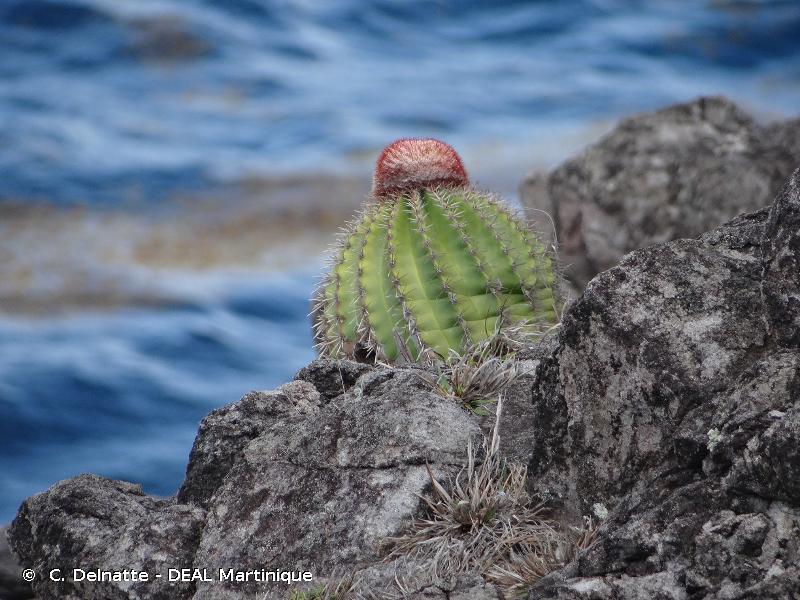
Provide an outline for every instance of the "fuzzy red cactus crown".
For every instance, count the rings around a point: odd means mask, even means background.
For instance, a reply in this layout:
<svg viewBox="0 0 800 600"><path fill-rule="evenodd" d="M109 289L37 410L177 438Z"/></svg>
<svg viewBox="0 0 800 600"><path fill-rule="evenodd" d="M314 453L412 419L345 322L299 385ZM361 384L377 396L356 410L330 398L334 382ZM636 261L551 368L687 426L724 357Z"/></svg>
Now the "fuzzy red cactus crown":
<svg viewBox="0 0 800 600"><path fill-rule="evenodd" d="M384 198L423 188L465 186L469 184L467 173L457 152L450 145L435 139L424 139L409 138L397 140L385 148L377 160L373 182L373 197Z"/></svg>

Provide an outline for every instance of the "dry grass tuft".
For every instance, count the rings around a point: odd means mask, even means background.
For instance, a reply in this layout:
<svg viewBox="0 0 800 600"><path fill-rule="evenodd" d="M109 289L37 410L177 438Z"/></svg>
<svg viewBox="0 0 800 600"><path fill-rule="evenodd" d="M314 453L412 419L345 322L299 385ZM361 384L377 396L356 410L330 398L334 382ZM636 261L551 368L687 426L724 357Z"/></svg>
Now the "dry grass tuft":
<svg viewBox="0 0 800 600"><path fill-rule="evenodd" d="M514 358L514 350L509 345L505 335L496 332L493 336L473 346L462 355L451 349L450 355L442 362L431 363L431 366L435 373L429 383L438 393L461 402L463 406L478 416L489 415L489 408L518 374Z"/></svg>
<svg viewBox="0 0 800 600"><path fill-rule="evenodd" d="M387 540L390 551L386 560L405 557L429 564L427 575L432 582L447 581L459 573L479 573L486 581L495 585L506 598L521 594L539 578L569 562L577 552L590 544L593 539L595 528L591 522L580 528L566 527L556 521L543 505L534 503L526 492L526 468L520 465L508 464L500 457L497 425L490 441L484 441L482 462L476 461L476 453L471 444L468 448L468 464L444 486L428 467L432 488L431 497L424 497L428 514L415 520L407 533ZM501 407L498 403L497 416L498 423Z"/></svg>
<svg viewBox="0 0 800 600"><path fill-rule="evenodd" d="M515 363L511 360L496 357L476 359L469 355L458 356L454 354L441 370L436 381L435 388L441 394L456 399L462 403L464 407L480 417L490 414L487 409L513 380L517 374Z"/></svg>

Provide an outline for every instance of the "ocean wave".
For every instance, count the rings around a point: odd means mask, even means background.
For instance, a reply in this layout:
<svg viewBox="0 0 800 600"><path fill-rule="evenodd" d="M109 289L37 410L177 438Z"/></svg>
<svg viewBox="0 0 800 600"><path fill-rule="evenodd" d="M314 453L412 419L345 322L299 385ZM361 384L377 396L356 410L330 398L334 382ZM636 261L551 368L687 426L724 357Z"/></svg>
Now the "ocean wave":
<svg viewBox="0 0 800 600"><path fill-rule="evenodd" d="M251 389L271 389L286 381L314 355L307 313L317 267L293 275L279 275L239 281L229 278L226 286L196 305L157 310L84 311L60 317L0 319L0 490L0 522L10 519L23 497L42 490L58 480L87 471L138 482L154 493L172 494L180 483L198 421L211 409L236 400Z"/></svg>

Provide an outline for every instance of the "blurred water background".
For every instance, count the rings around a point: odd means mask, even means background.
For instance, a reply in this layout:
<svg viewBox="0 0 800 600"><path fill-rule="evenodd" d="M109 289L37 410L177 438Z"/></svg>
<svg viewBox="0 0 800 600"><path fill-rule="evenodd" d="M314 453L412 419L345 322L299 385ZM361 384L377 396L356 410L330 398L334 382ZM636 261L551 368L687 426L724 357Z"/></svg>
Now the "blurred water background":
<svg viewBox="0 0 800 600"><path fill-rule="evenodd" d="M10 520L22 499L66 477L88 471L141 483L147 492L171 495L181 481L197 423L209 410L238 399L247 390L277 387L313 356L307 304L326 244L368 191L370 166L381 146L399 136L436 136L456 145L477 183L513 198L519 180L529 170L554 165L608 129L618 117L704 94L726 94L765 120L797 114L800 103L800 4L796 0L662 1L563 0L559 2L407 0L0 0L0 523Z"/></svg>

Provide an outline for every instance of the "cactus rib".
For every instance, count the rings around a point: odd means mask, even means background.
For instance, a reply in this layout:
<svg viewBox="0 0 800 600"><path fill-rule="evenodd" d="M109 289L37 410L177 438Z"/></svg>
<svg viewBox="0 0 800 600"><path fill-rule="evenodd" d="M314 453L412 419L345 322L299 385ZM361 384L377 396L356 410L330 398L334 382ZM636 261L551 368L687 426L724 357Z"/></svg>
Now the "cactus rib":
<svg viewBox="0 0 800 600"><path fill-rule="evenodd" d="M370 345L374 347L379 358L392 362L400 355L395 333L399 334L401 343L410 344L410 333L404 321L400 299L395 294L388 262L386 258L388 251L387 237L385 233L390 212L384 206L376 209L377 213L366 234L359 265L359 273L360 289L364 292L360 296L360 307L364 322L368 326Z"/></svg>
<svg viewBox="0 0 800 600"><path fill-rule="evenodd" d="M424 239L414 224L412 202L419 202L419 193L399 200L394 222L393 251L395 257L394 276L408 309L413 315L420 340L424 346L443 356L447 356L449 348L460 348L463 341L462 331L457 321L457 314L437 274L436 269L424 245Z"/></svg>
<svg viewBox="0 0 800 600"><path fill-rule="evenodd" d="M447 193L443 191L426 192L423 196L424 211L420 218L425 220L430 236L429 243L440 258L439 262L443 279L448 282L456 303L467 343L486 337L485 332L486 319L497 313L500 305L496 296L487 287L487 281L480 269L478 260L469 250L455 223L449 219L444 200Z"/></svg>

